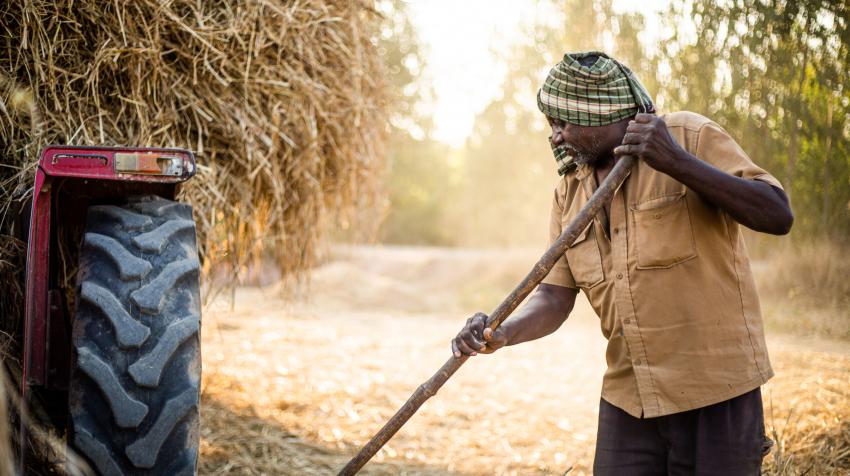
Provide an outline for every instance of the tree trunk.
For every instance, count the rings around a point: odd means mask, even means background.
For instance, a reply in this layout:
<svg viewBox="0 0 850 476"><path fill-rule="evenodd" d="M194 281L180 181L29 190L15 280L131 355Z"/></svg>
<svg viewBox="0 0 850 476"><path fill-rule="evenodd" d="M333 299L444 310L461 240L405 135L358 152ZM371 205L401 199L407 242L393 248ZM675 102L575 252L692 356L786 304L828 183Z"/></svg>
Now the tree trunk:
<svg viewBox="0 0 850 476"><path fill-rule="evenodd" d="M803 49L803 56L796 94L793 102L794 106L793 110L789 112L790 126L790 139L788 160L786 170L786 176L787 186L786 193L790 200L793 188L795 171L799 151L798 138L800 129L798 125L803 107L802 95L806 77L806 70L808 61L809 49L806 43L811 25L811 16L807 16L805 22L804 27L800 34L800 45Z"/></svg>
<svg viewBox="0 0 850 476"><path fill-rule="evenodd" d="M832 93L830 94L827 106L827 131L824 155L824 163L822 169L822 210L821 225L824 233L828 233L829 229L830 189L830 164L832 157L833 121L834 105Z"/></svg>

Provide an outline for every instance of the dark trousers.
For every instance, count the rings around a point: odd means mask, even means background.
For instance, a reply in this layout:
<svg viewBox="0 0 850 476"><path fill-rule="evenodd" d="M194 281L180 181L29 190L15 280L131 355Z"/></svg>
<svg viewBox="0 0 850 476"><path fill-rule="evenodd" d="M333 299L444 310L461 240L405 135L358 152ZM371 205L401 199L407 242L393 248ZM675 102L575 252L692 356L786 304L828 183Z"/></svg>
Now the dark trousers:
<svg viewBox="0 0 850 476"><path fill-rule="evenodd" d="M763 455L770 448L770 441L765 437L761 395L759 388L724 402L693 410L654 418L635 418L604 400L600 401L599 423L593 471L596 476L619 475L629 476L646 475L759 475Z"/></svg>

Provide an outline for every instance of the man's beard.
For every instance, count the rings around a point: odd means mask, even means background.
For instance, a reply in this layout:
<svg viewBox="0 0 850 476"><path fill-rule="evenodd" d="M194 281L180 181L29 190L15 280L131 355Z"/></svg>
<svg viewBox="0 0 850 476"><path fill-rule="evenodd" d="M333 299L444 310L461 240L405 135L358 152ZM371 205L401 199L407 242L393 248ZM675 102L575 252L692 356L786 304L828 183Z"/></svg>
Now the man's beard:
<svg viewBox="0 0 850 476"><path fill-rule="evenodd" d="M579 153L573 154L573 160L576 165L590 165L594 164L597 160L597 156L589 154Z"/></svg>
<svg viewBox="0 0 850 476"><path fill-rule="evenodd" d="M607 155L600 151L601 145L599 141L595 141L589 150L580 149L570 144L564 144L562 147L566 150L567 154L573 158L573 162L577 165L594 165L601 161L600 159Z"/></svg>

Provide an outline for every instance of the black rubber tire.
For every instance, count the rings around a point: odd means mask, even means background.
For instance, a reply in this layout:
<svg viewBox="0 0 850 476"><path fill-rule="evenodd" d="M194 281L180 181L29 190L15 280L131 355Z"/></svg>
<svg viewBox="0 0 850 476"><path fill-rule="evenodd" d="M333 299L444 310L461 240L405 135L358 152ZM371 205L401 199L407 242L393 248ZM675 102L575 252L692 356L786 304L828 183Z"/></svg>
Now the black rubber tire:
<svg viewBox="0 0 850 476"><path fill-rule="evenodd" d="M71 444L100 475L187 475L195 473L198 459L200 378L201 374L199 264L191 206L153 196L134 198L124 206L98 205L89 207L80 258L76 306L72 340L74 355L69 392L69 409L71 417Z"/></svg>

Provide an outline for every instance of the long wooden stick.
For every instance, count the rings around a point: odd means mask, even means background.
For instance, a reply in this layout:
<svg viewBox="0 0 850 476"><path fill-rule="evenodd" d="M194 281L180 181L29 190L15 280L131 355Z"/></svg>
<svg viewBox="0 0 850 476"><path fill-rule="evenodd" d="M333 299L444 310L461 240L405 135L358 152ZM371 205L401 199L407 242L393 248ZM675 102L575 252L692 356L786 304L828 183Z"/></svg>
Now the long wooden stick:
<svg viewBox="0 0 850 476"><path fill-rule="evenodd" d="M607 203L611 200L616 190L626 177L635 160L632 156L624 156L619 159L609 174L576 217L563 231L560 236L543 255L523 281L511 292L488 318L486 327L495 330L525 298L546 276L557 261L602 208ZM355 475L374 455L415 413L427 399L433 396L452 375L469 359L464 355L459 358L452 357L429 379L417 388L411 397L340 472L340 476Z"/></svg>

